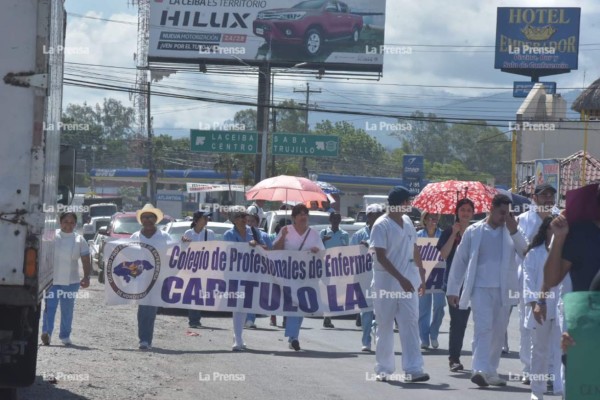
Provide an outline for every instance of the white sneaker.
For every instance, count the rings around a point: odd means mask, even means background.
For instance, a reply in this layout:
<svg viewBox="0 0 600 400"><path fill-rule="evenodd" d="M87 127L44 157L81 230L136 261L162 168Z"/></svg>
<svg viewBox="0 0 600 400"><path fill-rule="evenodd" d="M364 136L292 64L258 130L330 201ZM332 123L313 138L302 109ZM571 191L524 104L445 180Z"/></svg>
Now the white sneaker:
<svg viewBox="0 0 600 400"><path fill-rule="evenodd" d="M529 399L534 400L543 400L544 398L544 396L542 395L537 395L533 393L531 393L531 398Z"/></svg>
<svg viewBox="0 0 600 400"><path fill-rule="evenodd" d="M256 328L255 322L254 324L252 321L248 320L246 320L244 326L246 328L254 328L252 329Z"/></svg>
<svg viewBox="0 0 600 400"><path fill-rule="evenodd" d="M247 347L245 343L239 344L234 343L232 346L232 351L242 351L247 349Z"/></svg>
<svg viewBox="0 0 600 400"><path fill-rule="evenodd" d="M65 339L61 339L61 342L64 344L62 345L68 346L72 345L72 342L70 338L63 338Z"/></svg>
<svg viewBox="0 0 600 400"><path fill-rule="evenodd" d="M376 381L382 382L386 382L387 380L387 375L384 373L380 373L376 375Z"/></svg>
<svg viewBox="0 0 600 400"><path fill-rule="evenodd" d="M486 375L482 372L481 371L477 371L472 375L471 380L472 382L481 387L485 387L489 386Z"/></svg>
<svg viewBox="0 0 600 400"><path fill-rule="evenodd" d="M507 383L506 380L505 380L501 378L497 375L492 375L494 376L487 376L486 379L489 385L496 386L506 386Z"/></svg>
<svg viewBox="0 0 600 400"><path fill-rule="evenodd" d="M433 349L437 349L439 347L439 343L437 339L431 339L431 345Z"/></svg>
<svg viewBox="0 0 600 400"><path fill-rule="evenodd" d="M371 352L371 347L370 345L368 346L362 346L362 347L361 351L366 352Z"/></svg>

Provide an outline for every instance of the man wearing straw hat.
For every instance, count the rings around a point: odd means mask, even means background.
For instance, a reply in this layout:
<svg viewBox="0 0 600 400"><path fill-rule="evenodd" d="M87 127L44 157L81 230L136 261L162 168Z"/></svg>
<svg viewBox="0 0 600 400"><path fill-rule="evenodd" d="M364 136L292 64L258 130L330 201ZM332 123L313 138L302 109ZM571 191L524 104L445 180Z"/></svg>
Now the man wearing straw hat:
<svg viewBox="0 0 600 400"><path fill-rule="evenodd" d="M136 212L137 221L142 225L141 229L131 235L131 239L137 240L142 243L148 244L154 247L162 247L166 249L167 242L172 240L169 234L157 228L156 224L162 220L164 216L161 210L148 203L141 209ZM151 349L153 336L154 324L158 307L149 305L138 305L138 311L137 315L138 325L139 350L147 350Z"/></svg>

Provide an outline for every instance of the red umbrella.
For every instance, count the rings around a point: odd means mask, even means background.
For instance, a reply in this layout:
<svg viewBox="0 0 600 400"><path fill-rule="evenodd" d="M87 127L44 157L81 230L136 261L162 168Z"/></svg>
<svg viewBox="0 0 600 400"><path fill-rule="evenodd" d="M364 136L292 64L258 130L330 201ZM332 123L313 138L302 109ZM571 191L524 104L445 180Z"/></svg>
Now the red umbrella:
<svg viewBox="0 0 600 400"><path fill-rule="evenodd" d="M460 181L450 180L448 181L431 183L426 185L424 189L415 198L413 202L413 206L425 212L440 214L454 214L455 212L457 201L464 198L470 199L475 205L475 214L489 211L493 197L497 194L497 190L480 182L474 181Z"/></svg>
<svg viewBox="0 0 600 400"><path fill-rule="evenodd" d="M266 200L288 202L286 201L300 202L304 203L308 201L323 201L327 200L327 196L317 183L306 178L291 176L281 175L263 180L247 191L246 196L246 200Z"/></svg>

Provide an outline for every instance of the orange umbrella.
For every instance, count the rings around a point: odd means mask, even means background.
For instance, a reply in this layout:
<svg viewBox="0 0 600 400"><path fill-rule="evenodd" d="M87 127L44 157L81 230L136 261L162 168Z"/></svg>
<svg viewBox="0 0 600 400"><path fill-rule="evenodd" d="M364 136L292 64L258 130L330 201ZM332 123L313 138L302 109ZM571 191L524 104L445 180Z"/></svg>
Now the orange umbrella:
<svg viewBox="0 0 600 400"><path fill-rule="evenodd" d="M270 178L261 181L246 192L246 200L263 200L287 202L288 201L304 203L308 201L327 201L327 196L317 183L306 178L283 175Z"/></svg>

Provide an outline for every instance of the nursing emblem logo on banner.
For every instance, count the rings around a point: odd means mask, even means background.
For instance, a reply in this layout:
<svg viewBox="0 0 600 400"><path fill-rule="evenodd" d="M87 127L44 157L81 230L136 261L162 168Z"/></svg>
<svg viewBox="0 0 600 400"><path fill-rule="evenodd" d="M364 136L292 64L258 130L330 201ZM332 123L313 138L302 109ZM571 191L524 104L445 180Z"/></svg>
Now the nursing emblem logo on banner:
<svg viewBox="0 0 600 400"><path fill-rule="evenodd" d="M142 299L148 294L156 282L160 272L161 263L159 253L156 248L151 245L139 242L131 242L116 246L107 261L106 276L107 281L118 296L127 299Z"/></svg>

